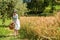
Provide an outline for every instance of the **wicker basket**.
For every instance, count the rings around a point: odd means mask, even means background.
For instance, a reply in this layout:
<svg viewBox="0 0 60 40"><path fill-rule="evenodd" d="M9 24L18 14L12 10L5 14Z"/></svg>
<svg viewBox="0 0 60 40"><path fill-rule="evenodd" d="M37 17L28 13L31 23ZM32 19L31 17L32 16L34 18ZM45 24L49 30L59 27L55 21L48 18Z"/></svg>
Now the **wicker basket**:
<svg viewBox="0 0 60 40"><path fill-rule="evenodd" d="M12 30L13 30L15 25L16 24L12 23L9 25L9 29Z"/></svg>

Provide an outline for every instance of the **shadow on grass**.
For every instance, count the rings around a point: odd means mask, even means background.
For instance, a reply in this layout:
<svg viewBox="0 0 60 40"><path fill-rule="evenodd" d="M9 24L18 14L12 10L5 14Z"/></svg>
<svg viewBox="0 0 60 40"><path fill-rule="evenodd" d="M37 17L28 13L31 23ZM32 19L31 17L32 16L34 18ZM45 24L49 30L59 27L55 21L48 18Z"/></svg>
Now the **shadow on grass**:
<svg viewBox="0 0 60 40"><path fill-rule="evenodd" d="M0 25L0 27L8 27L8 25Z"/></svg>
<svg viewBox="0 0 60 40"><path fill-rule="evenodd" d="M13 35L0 35L0 38L12 37L16 37Z"/></svg>
<svg viewBox="0 0 60 40"><path fill-rule="evenodd" d="M0 38L5 38L10 36L3 35L0 35Z"/></svg>

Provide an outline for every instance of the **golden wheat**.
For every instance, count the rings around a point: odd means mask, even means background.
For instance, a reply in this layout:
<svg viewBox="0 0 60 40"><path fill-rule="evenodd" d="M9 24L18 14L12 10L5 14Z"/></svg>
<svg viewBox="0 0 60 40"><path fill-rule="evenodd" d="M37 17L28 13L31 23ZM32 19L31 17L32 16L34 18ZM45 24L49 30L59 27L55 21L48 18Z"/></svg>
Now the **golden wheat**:
<svg viewBox="0 0 60 40"><path fill-rule="evenodd" d="M40 17L20 17L20 19L21 23L21 28L25 28L23 27L22 26L24 25L28 26L26 27L28 33L31 29L36 35L41 36L42 35L48 37L55 37L60 36L60 30L59 32L60 25L59 27L60 23L60 15L59 17L60 13L59 11L55 16L43 17L44 16ZM29 28L30 26L30 30ZM28 24L29 24L30 25L28 25Z"/></svg>

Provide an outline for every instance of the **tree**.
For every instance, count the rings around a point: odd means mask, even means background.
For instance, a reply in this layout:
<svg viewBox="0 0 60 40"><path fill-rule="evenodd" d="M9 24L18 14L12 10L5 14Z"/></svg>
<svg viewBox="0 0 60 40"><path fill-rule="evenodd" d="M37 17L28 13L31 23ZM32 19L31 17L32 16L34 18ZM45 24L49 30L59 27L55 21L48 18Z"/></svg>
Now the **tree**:
<svg viewBox="0 0 60 40"><path fill-rule="evenodd" d="M0 12L2 16L3 24L5 23L5 18L12 18L13 12L16 8L18 10L18 14L20 14L25 15L23 14L27 11L26 4L22 3L22 1L20 0L3 0L1 1L0 2Z"/></svg>
<svg viewBox="0 0 60 40"><path fill-rule="evenodd" d="M7 12L7 10L6 12L7 5L6 1L2 0L4 1L0 2L0 11L2 15L2 19L3 23L4 24Z"/></svg>
<svg viewBox="0 0 60 40"><path fill-rule="evenodd" d="M10 1L10 3L9 1L7 5L8 7L6 11L7 11L7 17L11 18L13 14L13 13L16 3L15 1Z"/></svg>
<svg viewBox="0 0 60 40"><path fill-rule="evenodd" d="M51 8L50 12L53 13L53 12L55 8L54 6L56 5L56 1L54 0L50 0L50 3L49 1Z"/></svg>
<svg viewBox="0 0 60 40"><path fill-rule="evenodd" d="M19 11L17 12L20 16L24 16L27 11L28 11L27 6L27 4L25 2L24 4L22 0L21 0L19 1L18 1L17 5L14 7Z"/></svg>
<svg viewBox="0 0 60 40"><path fill-rule="evenodd" d="M16 4L15 1L9 0L11 1L7 0L2 0L0 3L0 12L2 16L2 19L3 23L2 23L4 26L5 20L6 17L10 18L12 15L15 5Z"/></svg>
<svg viewBox="0 0 60 40"><path fill-rule="evenodd" d="M37 14L43 13L43 12L46 6L47 7L49 4L49 0L33 0L30 2L26 4L28 5L27 8L31 10L30 13L32 11Z"/></svg>

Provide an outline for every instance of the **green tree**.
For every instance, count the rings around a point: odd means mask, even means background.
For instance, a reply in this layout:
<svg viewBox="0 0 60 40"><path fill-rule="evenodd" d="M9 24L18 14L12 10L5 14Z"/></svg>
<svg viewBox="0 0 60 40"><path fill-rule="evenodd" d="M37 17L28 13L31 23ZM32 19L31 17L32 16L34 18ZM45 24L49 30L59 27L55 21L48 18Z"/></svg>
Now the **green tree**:
<svg viewBox="0 0 60 40"><path fill-rule="evenodd" d="M3 20L2 24L4 25L6 17L9 18L11 17L14 9L16 3L14 2L16 1L9 0L11 1L7 0L2 0L0 3L0 12L2 15L2 22Z"/></svg>
<svg viewBox="0 0 60 40"><path fill-rule="evenodd" d="M28 6L26 4L21 1L23 0L1 0L0 3L0 12L2 15L2 20L4 25L5 21L5 18L12 18L13 12L16 8L18 10L17 13L21 15L25 15L24 14L27 10L26 6Z"/></svg>
<svg viewBox="0 0 60 40"><path fill-rule="evenodd" d="M6 1L2 0L4 1L0 2L0 11L2 15L2 19L3 23L4 24L7 12L7 10L6 12L7 5Z"/></svg>
<svg viewBox="0 0 60 40"><path fill-rule="evenodd" d="M54 10L56 5L56 1L54 0L50 0L50 3L49 1L51 9L50 11L52 14Z"/></svg>
<svg viewBox="0 0 60 40"><path fill-rule="evenodd" d="M45 9L49 5L49 0L33 0L30 2L27 3L28 6L26 7L31 10L30 12L32 12L33 15L33 12L40 15L41 13L43 13L43 12ZM32 11L34 11L32 12Z"/></svg>
<svg viewBox="0 0 60 40"><path fill-rule="evenodd" d="M11 18L13 14L14 9L16 5L16 2L14 1L9 1L7 5L8 7L6 11L7 11L7 17Z"/></svg>
<svg viewBox="0 0 60 40"><path fill-rule="evenodd" d="M49 10L51 14L53 12L55 4L55 0L32 0L31 2L27 2L27 6L28 4L27 8L31 10L30 13L31 15L31 13L34 14L32 13L36 14L35 13L39 15L41 15L44 11L46 8L46 6L47 8L50 4L51 10ZM46 14L45 12L44 15Z"/></svg>
<svg viewBox="0 0 60 40"><path fill-rule="evenodd" d="M17 5L14 7L19 11L17 12L20 16L24 16L27 11L28 11L27 6L27 4L25 2L24 4L22 0L21 0L19 1L18 1Z"/></svg>

